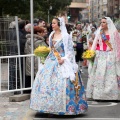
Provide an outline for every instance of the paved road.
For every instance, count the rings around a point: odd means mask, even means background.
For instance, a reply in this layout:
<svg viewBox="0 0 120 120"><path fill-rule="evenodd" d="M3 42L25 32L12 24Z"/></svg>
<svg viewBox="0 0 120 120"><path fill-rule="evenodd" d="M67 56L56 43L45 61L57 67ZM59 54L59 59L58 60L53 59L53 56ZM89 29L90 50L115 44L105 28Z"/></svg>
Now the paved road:
<svg viewBox="0 0 120 120"><path fill-rule="evenodd" d="M86 114L77 116L52 116L51 118L46 115L42 115L33 110L29 109L29 106L30 100L28 100L21 102L9 102L9 95L5 94L0 94L0 120L45 120L49 119L53 120L63 119L68 120L72 119L79 120L120 120L120 102L112 101L93 101L88 101L89 107L88 112ZM87 69L84 69L82 76L84 83L84 84L86 88L87 80Z"/></svg>

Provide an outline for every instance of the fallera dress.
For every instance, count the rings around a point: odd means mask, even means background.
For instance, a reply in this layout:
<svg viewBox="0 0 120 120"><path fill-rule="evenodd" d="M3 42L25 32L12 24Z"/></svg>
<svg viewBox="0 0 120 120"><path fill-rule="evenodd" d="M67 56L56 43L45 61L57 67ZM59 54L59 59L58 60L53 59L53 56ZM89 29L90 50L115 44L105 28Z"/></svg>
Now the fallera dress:
<svg viewBox="0 0 120 120"><path fill-rule="evenodd" d="M64 78L62 75L62 71L61 66L63 65L59 65L57 59L54 55L52 49L45 61L44 66L41 70L38 70L33 86L31 94L30 108L31 108L40 112L41 113L48 113L60 115L75 115L85 113L88 107L84 88L80 73L78 74L79 76L79 83L81 87L79 92L79 96L77 101L75 98L75 92L73 83L71 82L69 78ZM61 56L62 57L64 57L65 56L63 40L61 39L62 40L57 40L57 41L54 45L54 46Z"/></svg>
<svg viewBox="0 0 120 120"><path fill-rule="evenodd" d="M92 98L98 100L116 100L120 99L119 96L119 89L120 89L118 81L119 80L119 76L117 74L118 71L120 75L120 69L117 69L118 66L116 66L115 55L109 48L103 40L102 41L102 46L101 46L98 44L97 43L96 50L96 55L93 66L91 68L89 65L89 72L88 70L89 76L89 77L87 85L87 92L86 94L87 98ZM106 35L106 37L109 41L110 38L109 35Z"/></svg>

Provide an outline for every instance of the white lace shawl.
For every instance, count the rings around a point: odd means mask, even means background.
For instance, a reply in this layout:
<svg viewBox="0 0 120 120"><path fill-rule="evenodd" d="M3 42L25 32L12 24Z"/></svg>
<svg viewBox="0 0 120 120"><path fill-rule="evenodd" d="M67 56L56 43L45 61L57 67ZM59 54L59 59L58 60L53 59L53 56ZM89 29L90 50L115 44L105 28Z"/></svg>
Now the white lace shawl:
<svg viewBox="0 0 120 120"><path fill-rule="evenodd" d="M62 33L63 45L64 43L65 56L61 58L64 59L64 62L61 66L60 64L61 71L62 69L62 74L64 78L70 78L71 81L75 80L75 73L77 72L78 68L77 64L75 62L75 55L73 47L72 39L70 35L68 33L64 33L63 35ZM51 47L53 43L52 42L52 35L53 35L55 31L54 31L50 34L49 39L49 47Z"/></svg>
<svg viewBox="0 0 120 120"><path fill-rule="evenodd" d="M116 62L119 61L120 63L120 36L112 20L108 17L106 17L108 28L110 38L110 42L112 46L113 50L113 51L115 55ZM91 49L94 50L96 49L96 46L99 41L99 43L100 45L102 41L100 33L101 27L97 30L96 37L95 38Z"/></svg>
<svg viewBox="0 0 120 120"><path fill-rule="evenodd" d="M117 30L114 24L113 25L113 21L108 17L106 17L107 21L109 34L110 38L110 42L112 46L113 50L114 51L112 51L115 56L115 58L114 58L116 62L115 63L116 69L116 73L119 77L120 75L120 69L119 71L120 67L120 35ZM102 41L100 33L101 27L97 30L96 37L95 38L91 49L94 50L96 49L96 46L99 40L99 45Z"/></svg>

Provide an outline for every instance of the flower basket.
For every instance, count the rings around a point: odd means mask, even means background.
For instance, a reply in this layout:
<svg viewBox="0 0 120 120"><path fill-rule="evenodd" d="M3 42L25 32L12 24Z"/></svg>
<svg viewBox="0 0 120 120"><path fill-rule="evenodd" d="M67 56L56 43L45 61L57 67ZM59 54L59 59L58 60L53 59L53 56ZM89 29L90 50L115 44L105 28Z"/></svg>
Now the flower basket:
<svg viewBox="0 0 120 120"><path fill-rule="evenodd" d="M41 63L44 64L44 62L50 51L50 48L45 46L38 46L34 51L35 56L40 57Z"/></svg>

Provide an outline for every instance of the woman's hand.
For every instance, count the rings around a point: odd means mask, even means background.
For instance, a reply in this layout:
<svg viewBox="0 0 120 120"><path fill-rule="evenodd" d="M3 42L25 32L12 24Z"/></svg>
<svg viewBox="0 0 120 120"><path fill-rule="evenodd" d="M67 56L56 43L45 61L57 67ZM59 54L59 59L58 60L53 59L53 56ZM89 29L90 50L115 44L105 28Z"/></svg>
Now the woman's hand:
<svg viewBox="0 0 120 120"><path fill-rule="evenodd" d="M59 59L58 62L61 66L64 62L64 59Z"/></svg>

